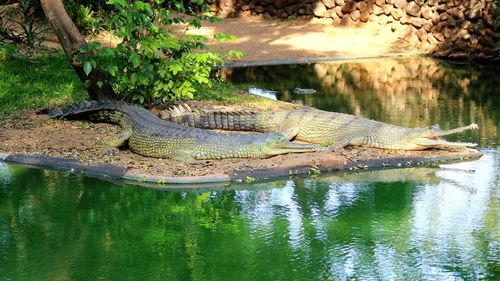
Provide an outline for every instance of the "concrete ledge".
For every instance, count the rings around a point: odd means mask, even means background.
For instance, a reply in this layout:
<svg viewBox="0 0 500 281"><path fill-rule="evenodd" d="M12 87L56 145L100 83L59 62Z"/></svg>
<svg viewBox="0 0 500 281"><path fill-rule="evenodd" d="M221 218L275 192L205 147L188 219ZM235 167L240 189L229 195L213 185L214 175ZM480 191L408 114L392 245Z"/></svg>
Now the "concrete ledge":
<svg viewBox="0 0 500 281"><path fill-rule="evenodd" d="M438 166L439 164L479 159L483 154L479 151L472 150L461 153L451 154L449 156L421 157L405 157L389 156L385 158L358 161L354 163L348 163L333 159L329 162L324 162L316 166L297 166L291 169L284 169L280 167L274 167L271 169L259 169L237 170L232 173L232 180L236 182L242 182L250 180L263 180L280 177L307 175L307 176L316 175L325 172L333 172L345 170L349 171L378 169L389 168L414 167L425 166Z"/></svg>
<svg viewBox="0 0 500 281"><path fill-rule="evenodd" d="M40 168L47 168L57 170L76 172L81 172L88 175L109 178L120 178L124 176L126 171L126 167L109 164L88 165L80 162L74 159L70 159L47 156L43 155L23 154L0 153L0 159L4 161L28 165Z"/></svg>
<svg viewBox="0 0 500 281"><path fill-rule="evenodd" d="M215 68L234 68L245 67L268 66L282 65L297 64L304 64L324 62L354 61L361 60L373 59L388 58L395 58L418 57L428 57L429 55L423 52L415 52L411 53L391 53L383 55L375 56L346 56L328 57L306 58L291 59L281 60L257 61L248 61L250 62L240 61L227 63L223 65Z"/></svg>
<svg viewBox="0 0 500 281"><path fill-rule="evenodd" d="M476 159L483 155L480 151L472 150L452 153L446 156L442 155L427 157L411 157L389 156L385 158L373 159L347 163L338 158L333 158L329 161L324 161L315 166L299 165L291 167L285 167L275 166L266 168L254 169L250 168L246 169L234 170L229 174L217 174L205 176L189 176L169 177L127 172L127 168L119 165L105 164L88 165L73 159L60 158L41 155L4 153L0 153L0 160L8 162L23 164L35 167L75 172L79 172L89 176L111 180L121 183L137 184L147 187L166 189L178 189L215 188L226 187L234 183L247 183L272 179L300 176L313 176L321 173L345 170L351 171L358 170L423 166L436 166L444 163Z"/></svg>
<svg viewBox="0 0 500 281"><path fill-rule="evenodd" d="M230 176L226 174L213 175L207 176L192 176L172 177L168 177L158 176L143 174L134 174L128 173L121 177L122 179L130 181L144 182L149 183L154 183L162 185L175 184L208 184L226 182L231 182L232 180Z"/></svg>

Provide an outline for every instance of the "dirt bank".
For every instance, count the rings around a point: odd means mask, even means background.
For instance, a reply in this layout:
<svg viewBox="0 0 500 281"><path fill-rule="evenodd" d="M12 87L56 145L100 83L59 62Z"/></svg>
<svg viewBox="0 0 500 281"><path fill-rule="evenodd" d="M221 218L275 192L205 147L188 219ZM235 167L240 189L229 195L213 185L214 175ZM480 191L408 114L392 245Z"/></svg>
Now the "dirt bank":
<svg viewBox="0 0 500 281"><path fill-rule="evenodd" d="M375 24L368 23L363 28L351 27L337 27L332 25L332 21L328 19L300 19L282 20L265 18L260 16L242 16L235 18L227 18L217 23L204 23L200 29L191 29L187 33L203 35L211 39L215 33L231 34L236 36L236 41L214 42L210 45L215 50L223 53L228 50L241 50L246 54L236 61L241 63L248 62L260 62L286 60L292 60L301 61L311 59L325 59L374 57L401 54L417 54L418 50L399 40L396 34ZM183 32L183 26L174 26L175 32Z"/></svg>
<svg viewBox="0 0 500 281"><path fill-rule="evenodd" d="M127 149L123 149L116 155L109 154L102 144L120 131L119 127L108 124L96 124L84 121L50 120L47 115L38 115L32 111L27 111L17 118L4 121L0 128L0 153L43 155L68 159L75 159L87 165L111 164L123 167L124 175L146 175L166 177L190 177L219 175L234 180L252 181L258 179L299 174L306 174L313 175L323 171L329 171L347 169L365 169L386 167L416 166L425 163L439 162L445 160L477 157L481 154L474 150L468 150L453 152L435 150L414 152L408 151L391 151L362 147L351 147L338 150L334 152L322 152L282 155L265 159L231 159L204 161L196 164L183 163L166 159L160 159L145 157L135 154ZM204 102L192 102L191 107L204 106Z"/></svg>

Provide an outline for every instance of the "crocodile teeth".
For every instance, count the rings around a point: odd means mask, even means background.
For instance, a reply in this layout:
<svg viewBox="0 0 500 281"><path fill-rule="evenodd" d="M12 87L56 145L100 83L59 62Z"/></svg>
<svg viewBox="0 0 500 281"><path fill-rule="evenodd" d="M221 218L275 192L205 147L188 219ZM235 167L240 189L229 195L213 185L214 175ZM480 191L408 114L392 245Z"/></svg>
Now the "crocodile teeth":
<svg viewBox="0 0 500 281"><path fill-rule="evenodd" d="M470 125L453 129L447 130L438 131L435 135L438 136L450 135L451 134L461 133L468 130L474 130L478 129L478 125L474 123L470 124Z"/></svg>

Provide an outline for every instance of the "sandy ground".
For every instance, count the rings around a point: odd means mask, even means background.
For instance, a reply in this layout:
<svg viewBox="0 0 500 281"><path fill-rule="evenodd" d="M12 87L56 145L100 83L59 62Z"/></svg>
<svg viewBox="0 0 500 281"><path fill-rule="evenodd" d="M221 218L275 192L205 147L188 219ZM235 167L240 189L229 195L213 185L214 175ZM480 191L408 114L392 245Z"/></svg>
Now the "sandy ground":
<svg viewBox="0 0 500 281"><path fill-rule="evenodd" d="M222 54L230 50L239 50L244 52L244 57L232 61L241 63L256 62L263 62L283 60L301 61L305 60L374 57L395 54L410 54L418 52L408 47L407 44L398 39L396 34L374 22L369 22L361 26L345 27L333 26L331 19L299 19L281 20L265 18L260 16L243 16L236 18L227 18L220 22L212 23L204 21L200 30L192 27L187 31L185 25L177 25L171 26L172 30L179 34L192 34L203 35L210 39L209 45L211 49ZM115 45L119 40L104 32L91 39L107 45ZM236 36L236 41L225 41L218 42L211 39L219 32ZM54 35L50 35L44 45L49 47L60 48Z"/></svg>
<svg viewBox="0 0 500 281"><path fill-rule="evenodd" d="M247 62L283 60L294 60L336 58L344 57L351 58L382 56L398 53L409 53L414 52L397 39L396 34L385 28L381 28L377 23L369 22L360 27L339 27L333 26L331 19L298 19L284 20L268 19L257 16L244 16L236 18L227 18L217 23L204 23L201 29L191 29L186 32L190 34L197 34L212 38L214 34L219 33L231 34L236 36L236 41L220 42L212 42L211 47L222 53L230 49L243 51L246 55L237 61L241 62ZM183 26L178 26L174 29L178 32L184 32Z"/></svg>

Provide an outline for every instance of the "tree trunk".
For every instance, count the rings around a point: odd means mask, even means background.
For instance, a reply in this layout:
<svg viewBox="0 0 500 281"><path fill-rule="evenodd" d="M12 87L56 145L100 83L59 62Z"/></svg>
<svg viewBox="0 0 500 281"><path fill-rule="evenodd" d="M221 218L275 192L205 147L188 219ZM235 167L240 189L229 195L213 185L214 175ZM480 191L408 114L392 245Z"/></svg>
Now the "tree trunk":
<svg viewBox="0 0 500 281"><path fill-rule="evenodd" d="M61 0L41 0L42 8L66 55L86 89L91 99L97 100L108 99L112 99L116 97L111 86L106 83L100 88L97 84L102 76L102 74L99 69L95 69L87 76L83 70L82 64L73 60L73 56L77 53L80 47L88 45L85 39L79 31L67 13Z"/></svg>

